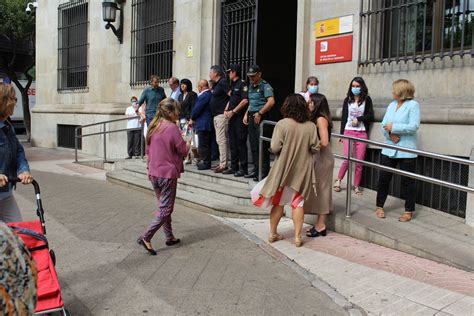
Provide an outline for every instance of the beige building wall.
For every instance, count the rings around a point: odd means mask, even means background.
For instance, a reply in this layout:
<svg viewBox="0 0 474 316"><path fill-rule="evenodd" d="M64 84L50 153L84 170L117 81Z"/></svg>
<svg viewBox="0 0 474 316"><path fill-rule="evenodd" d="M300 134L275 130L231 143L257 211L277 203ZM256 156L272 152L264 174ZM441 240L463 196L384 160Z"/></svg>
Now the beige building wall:
<svg viewBox="0 0 474 316"><path fill-rule="evenodd" d="M375 111L376 119L380 121L391 98L391 85L394 80L402 78L410 80L416 87L416 99L420 102L422 114L422 126L419 131L419 149L457 156L469 157L474 140L474 91L472 87L474 80L474 60L469 56L430 60L426 60L419 64L411 62L405 62L358 67L360 0L298 0L298 24L295 92L304 89L306 78L312 74L320 79L320 91L328 98L336 120L340 119L342 102L347 92L350 81L355 75L364 77L376 107ZM315 66L315 22L319 20L354 14L353 37L353 61ZM379 127L376 123L369 138L382 142L382 135Z"/></svg>
<svg viewBox="0 0 474 316"><path fill-rule="evenodd" d="M89 0L88 16L89 22L88 43L88 90L57 92L58 43L58 6L66 1L50 1L42 1L37 11L36 65L37 85L37 103L33 112L32 123L32 141L35 146L46 147L57 147L57 124L84 125L122 117L131 95L140 96L143 87L135 89L130 88L131 18L131 1L125 2L124 15L124 33L123 44L119 43L112 31L104 28L105 24L102 20L102 1ZM195 84L199 78L208 78L209 67L217 62L218 43L218 35L215 16L219 0L175 0L175 16L173 74L179 78L188 78ZM124 157L126 153L126 132L107 135L107 157L112 158ZM102 156L103 150L102 144L103 140L102 136L94 136L83 139L83 153ZM126 128L126 122L112 124L109 129ZM102 127L95 127L82 130L84 134L100 131ZM192 46L192 57L188 57L188 46ZM164 83L165 90L168 96L171 89Z"/></svg>

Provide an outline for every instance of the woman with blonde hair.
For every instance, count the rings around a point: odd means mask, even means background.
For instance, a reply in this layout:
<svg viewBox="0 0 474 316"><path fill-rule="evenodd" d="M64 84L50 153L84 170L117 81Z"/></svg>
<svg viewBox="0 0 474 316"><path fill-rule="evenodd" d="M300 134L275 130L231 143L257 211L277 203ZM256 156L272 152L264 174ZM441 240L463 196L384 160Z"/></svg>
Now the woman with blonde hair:
<svg viewBox="0 0 474 316"><path fill-rule="evenodd" d="M13 187L12 183L8 183L8 179L15 179L19 178L23 184L28 184L32 182L33 178L30 172L29 167L24 150L16 135L13 126L7 120L13 113L17 100L13 86L9 84L0 83L0 176L0 220L6 222L17 222L22 221L21 213L12 192Z"/></svg>
<svg viewBox="0 0 474 316"><path fill-rule="evenodd" d="M412 83L404 79L399 79L392 83L392 92L394 101L390 103L381 124L386 144L415 149L417 148L417 131L420 125L420 107L418 102L414 100L415 88ZM381 154L381 163L382 165L394 168L399 164L400 169L410 172L415 172L415 160L418 155L384 147ZM407 177L402 177L401 185L402 189L402 195L405 200L405 211L399 218L399 222L409 222L413 217L413 213L415 210L415 192L416 194L415 180ZM388 193L389 186L392 176L391 172L380 170L378 184L376 203L376 216L380 218L385 218L384 206Z"/></svg>
<svg viewBox="0 0 474 316"><path fill-rule="evenodd" d="M180 242L180 239L175 238L172 231L171 220L171 215L174 209L177 185L177 180L182 172L184 172L183 159L188 153L190 148L190 144L185 142L178 127L175 122L178 120L180 111L179 103L171 98L166 98L159 103L156 114L150 124L146 139L146 147L148 175L154 189L158 202L158 209L155 216L143 234L138 238L137 242L145 248L150 255L157 255L151 244L151 240L158 229L163 226L166 239L166 245L171 246Z"/></svg>

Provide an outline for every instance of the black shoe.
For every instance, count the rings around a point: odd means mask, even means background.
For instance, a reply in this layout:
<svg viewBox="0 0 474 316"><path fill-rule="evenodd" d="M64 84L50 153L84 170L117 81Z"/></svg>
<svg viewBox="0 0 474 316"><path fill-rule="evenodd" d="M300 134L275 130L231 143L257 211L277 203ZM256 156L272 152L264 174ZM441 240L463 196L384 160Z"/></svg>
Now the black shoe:
<svg viewBox="0 0 474 316"><path fill-rule="evenodd" d="M221 173L225 175L235 174L237 171L236 171L232 169L228 169L224 171Z"/></svg>
<svg viewBox="0 0 474 316"><path fill-rule="evenodd" d="M236 177L244 177L248 174L247 173L241 170L237 171L234 175Z"/></svg>
<svg viewBox="0 0 474 316"><path fill-rule="evenodd" d="M124 159L132 159L132 156L129 156Z"/></svg>
<svg viewBox="0 0 474 316"><path fill-rule="evenodd" d="M197 167L198 170L209 170L211 169L211 165L209 164L198 164Z"/></svg>
<svg viewBox="0 0 474 316"><path fill-rule="evenodd" d="M156 251L152 248L148 248L143 239L142 238L141 236L139 239L138 237L137 243L145 248L150 255L157 255Z"/></svg>
<svg viewBox="0 0 474 316"><path fill-rule="evenodd" d="M253 181L258 182L260 181L258 175L254 177L253 180Z"/></svg>
<svg viewBox="0 0 474 316"><path fill-rule="evenodd" d="M320 236L326 236L327 234L327 230L326 228L323 230L319 232L316 229L313 225L311 229L307 231L306 236L314 238Z"/></svg>
<svg viewBox="0 0 474 316"><path fill-rule="evenodd" d="M174 239L172 240L166 241L166 246L172 246L176 244L180 243L180 239Z"/></svg>
<svg viewBox="0 0 474 316"><path fill-rule="evenodd" d="M244 174L244 178L253 178L257 176L258 178L258 174L256 172L252 172L252 173L245 175Z"/></svg>

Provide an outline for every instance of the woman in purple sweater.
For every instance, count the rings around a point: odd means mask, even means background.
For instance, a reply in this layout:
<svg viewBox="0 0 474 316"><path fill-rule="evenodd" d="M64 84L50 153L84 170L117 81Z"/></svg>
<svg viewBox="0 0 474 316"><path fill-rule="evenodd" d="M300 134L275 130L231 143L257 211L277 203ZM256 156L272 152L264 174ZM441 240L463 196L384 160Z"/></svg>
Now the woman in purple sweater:
<svg viewBox="0 0 474 316"><path fill-rule="evenodd" d="M151 244L151 240L158 229L163 226L166 239L166 245L171 246L180 242L180 239L175 238L172 232L171 217L174 207L177 185L177 180L182 172L184 172L183 159L188 153L190 148L190 144L184 141L178 127L175 123L179 118L179 106L178 102L170 98L166 98L159 103L156 114L150 124L146 139L147 146L146 151L148 158L148 175L154 189L158 202L159 209L156 212L155 218L151 222L143 234L138 238L137 242L141 245L152 255L157 255Z"/></svg>

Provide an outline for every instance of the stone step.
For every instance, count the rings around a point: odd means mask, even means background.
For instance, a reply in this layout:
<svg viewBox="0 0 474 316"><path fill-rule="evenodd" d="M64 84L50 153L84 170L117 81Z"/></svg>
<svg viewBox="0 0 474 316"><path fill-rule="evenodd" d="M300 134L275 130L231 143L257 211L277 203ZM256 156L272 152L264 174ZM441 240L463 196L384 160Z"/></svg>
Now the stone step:
<svg viewBox="0 0 474 316"><path fill-rule="evenodd" d="M204 212L219 216L237 218L244 218L263 219L268 218L270 212L248 205L239 205L199 194L185 191L178 188L176 202L178 203L195 209ZM153 194L153 190L150 181L142 176L141 173L139 177L133 176L123 171L111 171L106 173L107 181L117 184Z"/></svg>
<svg viewBox="0 0 474 316"><path fill-rule="evenodd" d="M202 171L188 170L192 168L188 168L178 181L178 189L192 193L198 194L204 196L210 197L215 199L246 206L251 204L250 198L249 194L250 190L248 181L227 181L222 178L226 175L213 174L203 174ZM145 167L141 165L129 165L124 167L123 172L128 175L146 180L148 182L147 172ZM214 179L220 179L220 181L211 181Z"/></svg>
<svg viewBox="0 0 474 316"><path fill-rule="evenodd" d="M238 178L231 175L216 174L211 170L197 170L195 166L186 165L185 168L185 174L190 177L196 178L196 179L204 181L218 184L226 186L231 186L240 188L245 189L249 189L253 188L254 184L255 183L251 180L241 177Z"/></svg>
<svg viewBox="0 0 474 316"><path fill-rule="evenodd" d="M247 206L251 205L250 194L250 189L244 189L231 186L226 186L205 181L197 179L193 177L189 177L187 173L183 173L185 174L178 180L178 189L198 195L213 198L221 201L240 205Z"/></svg>

